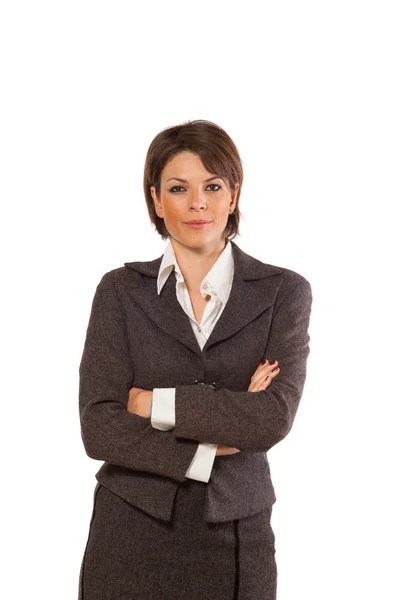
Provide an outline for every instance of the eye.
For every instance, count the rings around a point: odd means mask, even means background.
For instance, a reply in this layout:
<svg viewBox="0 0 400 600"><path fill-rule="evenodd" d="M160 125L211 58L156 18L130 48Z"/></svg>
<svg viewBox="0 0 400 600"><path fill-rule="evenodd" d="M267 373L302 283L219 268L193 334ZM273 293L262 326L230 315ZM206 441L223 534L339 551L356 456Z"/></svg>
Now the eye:
<svg viewBox="0 0 400 600"><path fill-rule="evenodd" d="M219 189L215 189L211 191L217 192L223 187L217 184L210 184L206 187L211 187L211 186L215 188L215 187ZM173 187L169 189L169 192L175 193L175 189L176 190L179 188L185 190L183 189L186 189L181 186L173 186Z"/></svg>

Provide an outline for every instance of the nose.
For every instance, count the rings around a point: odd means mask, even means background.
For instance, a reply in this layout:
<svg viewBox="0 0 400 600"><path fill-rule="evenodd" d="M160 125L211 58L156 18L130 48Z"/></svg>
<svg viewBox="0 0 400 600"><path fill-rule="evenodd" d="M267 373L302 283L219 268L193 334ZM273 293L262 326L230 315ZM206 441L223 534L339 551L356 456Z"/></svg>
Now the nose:
<svg viewBox="0 0 400 600"><path fill-rule="evenodd" d="M206 199L204 194L201 189L200 191L193 190L189 196L190 200L189 201L191 207L197 209L206 207Z"/></svg>

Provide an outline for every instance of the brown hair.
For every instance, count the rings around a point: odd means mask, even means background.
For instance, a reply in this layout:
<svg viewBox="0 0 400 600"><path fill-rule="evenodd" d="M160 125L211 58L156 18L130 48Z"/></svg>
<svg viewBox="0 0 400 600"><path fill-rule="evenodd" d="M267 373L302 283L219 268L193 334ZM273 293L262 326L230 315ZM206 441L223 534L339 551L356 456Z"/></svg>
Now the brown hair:
<svg viewBox="0 0 400 600"><path fill-rule="evenodd" d="M184 151L193 152L199 156L206 170L216 174L228 181L231 190L235 191L235 184L240 183L234 210L229 216L224 234L226 239L240 234L239 225L241 214L239 208L239 201L243 178L243 171L242 162L237 148L233 141L221 127L212 122L198 119L163 129L152 141L148 149L145 162L143 183L146 202L149 216L157 231L164 240L171 237L163 221L156 213L150 189L153 185L159 198L161 175L163 170L168 161L172 159L174 155Z"/></svg>

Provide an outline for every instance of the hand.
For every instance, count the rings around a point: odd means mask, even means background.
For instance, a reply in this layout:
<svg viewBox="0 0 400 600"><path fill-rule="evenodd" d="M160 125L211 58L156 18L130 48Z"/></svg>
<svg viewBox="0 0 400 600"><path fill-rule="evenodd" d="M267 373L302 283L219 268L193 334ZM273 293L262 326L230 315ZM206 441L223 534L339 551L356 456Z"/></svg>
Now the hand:
<svg viewBox="0 0 400 600"><path fill-rule="evenodd" d="M265 364L260 364L255 371L251 379L248 391L253 392L264 390L269 386L274 378L279 374L280 370L277 365L278 361L269 362L268 359ZM217 448L216 456L234 454L241 451L239 449L230 447L223 445L218 445ZM268 379L264 379L268 376Z"/></svg>
<svg viewBox="0 0 400 600"><path fill-rule="evenodd" d="M216 456L229 455L234 454L240 452L240 450L236 448L230 447L220 444L217 447Z"/></svg>
<svg viewBox="0 0 400 600"><path fill-rule="evenodd" d="M248 390L250 392L255 392L259 391L264 390L269 386L274 378L279 374L280 370L278 366L278 361L268 362L270 361L266 360L265 364L260 364L255 371L251 378L250 383ZM269 377L267 380L264 378Z"/></svg>
<svg viewBox="0 0 400 600"><path fill-rule="evenodd" d="M151 418L150 412L151 410L151 402L153 391L144 390L140 388L134 387L130 389L127 408L128 412L130 412L146 418Z"/></svg>

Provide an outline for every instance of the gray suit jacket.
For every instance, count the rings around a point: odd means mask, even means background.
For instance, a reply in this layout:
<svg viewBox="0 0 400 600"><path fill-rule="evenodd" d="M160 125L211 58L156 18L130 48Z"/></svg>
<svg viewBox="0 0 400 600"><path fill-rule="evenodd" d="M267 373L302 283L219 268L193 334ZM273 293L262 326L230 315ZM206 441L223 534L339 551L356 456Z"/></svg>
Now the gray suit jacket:
<svg viewBox="0 0 400 600"><path fill-rule="evenodd" d="M234 276L228 301L203 349L199 347L188 318L177 299L175 274L171 273L160 295L156 292L157 276L162 257L146 262L128 262L104 275L96 288L79 369L79 400L82 437L87 454L94 459L105 461L96 475L98 482L149 514L167 521L171 519L175 495L180 482L186 481L185 475L199 442L216 443L238 448L242 452L225 456L216 456L210 479L207 485L204 518L210 522L226 521L253 515L276 501L266 452L287 435L293 424L304 387L310 338L308 332L312 301L311 285L304 277L292 270L263 263L243 251L232 241ZM176 427L169 432L152 428L150 419L126 411L129 389L134 386L149 390L157 387L175 387ZM252 374L264 358L278 360L281 371L265 391L247 392ZM198 384L216 382L216 388Z"/></svg>

